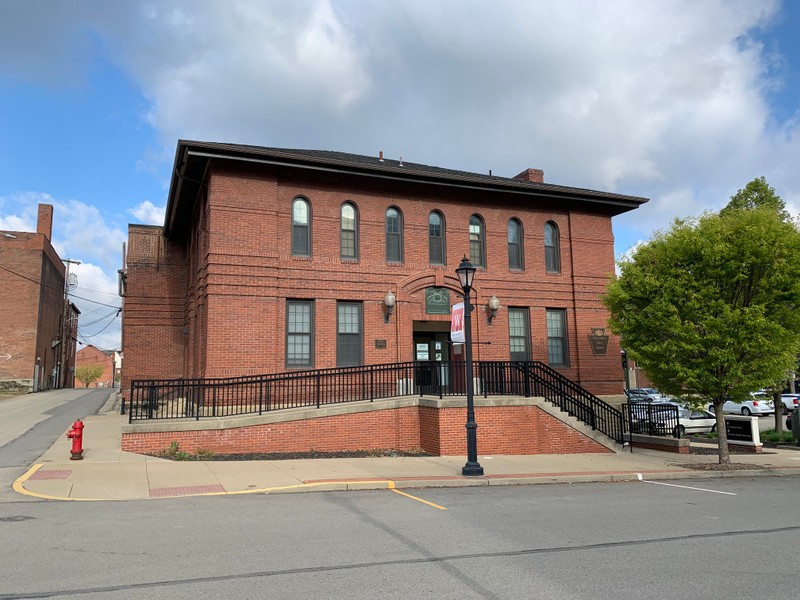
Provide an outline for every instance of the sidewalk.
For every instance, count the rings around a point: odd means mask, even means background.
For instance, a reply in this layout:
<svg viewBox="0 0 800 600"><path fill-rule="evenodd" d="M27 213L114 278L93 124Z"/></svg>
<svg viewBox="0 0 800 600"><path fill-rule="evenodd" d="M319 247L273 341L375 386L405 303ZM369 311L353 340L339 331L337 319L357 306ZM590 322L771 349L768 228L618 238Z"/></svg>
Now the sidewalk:
<svg viewBox="0 0 800 600"><path fill-rule="evenodd" d="M38 498L83 501L145 499L183 496L407 488L617 481L800 475L800 449L767 449L760 455L733 455L733 462L755 465L753 469L720 472L682 468L679 464L718 462L715 455L681 455L643 449L617 454L505 456L478 456L486 474L482 477L467 478L460 475L466 457L398 457L261 461L173 461L125 452L120 450L121 428L127 417L118 414L111 402L100 413L84 420L84 460L69 461L71 441L64 434L13 486L17 492Z"/></svg>

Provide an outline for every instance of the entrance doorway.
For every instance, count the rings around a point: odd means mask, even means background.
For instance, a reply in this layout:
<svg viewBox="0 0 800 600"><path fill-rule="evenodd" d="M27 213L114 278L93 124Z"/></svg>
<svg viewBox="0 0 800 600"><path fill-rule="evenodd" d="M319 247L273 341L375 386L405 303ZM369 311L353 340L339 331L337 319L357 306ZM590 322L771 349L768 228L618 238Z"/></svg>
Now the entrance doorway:
<svg viewBox="0 0 800 600"><path fill-rule="evenodd" d="M454 381L461 381L461 377L453 377L451 360L461 360L461 355L451 356L453 346L450 340L450 321L413 321L413 354L415 362L426 363L417 369L417 384L423 388L430 388L429 393L438 392L439 387L443 388L443 393L459 393L453 388Z"/></svg>

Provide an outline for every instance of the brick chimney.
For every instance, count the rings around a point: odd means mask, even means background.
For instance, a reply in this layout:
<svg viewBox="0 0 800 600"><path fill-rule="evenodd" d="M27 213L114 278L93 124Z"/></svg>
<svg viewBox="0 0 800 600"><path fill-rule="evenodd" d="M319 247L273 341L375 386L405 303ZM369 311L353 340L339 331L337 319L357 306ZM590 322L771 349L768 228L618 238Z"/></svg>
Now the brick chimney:
<svg viewBox="0 0 800 600"><path fill-rule="evenodd" d="M38 207L37 233L43 235L50 241L52 233L53 206L48 204L39 204Z"/></svg>
<svg viewBox="0 0 800 600"><path fill-rule="evenodd" d="M527 169L513 178L514 179L530 182L544 183L544 174L543 170L537 169Z"/></svg>

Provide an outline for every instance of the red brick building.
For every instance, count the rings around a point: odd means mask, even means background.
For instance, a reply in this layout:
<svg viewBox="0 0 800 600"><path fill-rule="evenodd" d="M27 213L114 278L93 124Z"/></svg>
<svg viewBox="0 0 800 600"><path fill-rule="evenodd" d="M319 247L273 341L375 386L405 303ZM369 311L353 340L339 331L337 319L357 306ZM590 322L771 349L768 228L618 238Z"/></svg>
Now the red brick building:
<svg viewBox="0 0 800 600"><path fill-rule="evenodd" d="M92 345L87 345L76 353L76 369L82 366L98 365L102 367L102 375L95 381L90 383L88 387L98 387L109 388L114 387L116 372L115 351L104 351L99 349ZM83 383L76 378L75 383L75 387L84 387Z"/></svg>
<svg viewBox="0 0 800 600"><path fill-rule="evenodd" d="M461 346L450 344L450 306L462 300L455 270L464 255L478 267L472 300L476 307L472 321L475 360L536 360L545 362L596 395L622 394L623 376L618 341L612 336L602 343L608 315L599 298L614 270L612 217L638 207L647 199L544 183L542 170L530 169L513 178L456 171L382 158L323 151L290 150L181 140L178 144L164 227L131 225L124 282L122 390L136 378L223 377L350 365L461 358ZM493 318L489 302L495 297L501 306ZM591 335L600 335L600 344L592 344ZM391 315L386 300L394 297Z"/></svg>
<svg viewBox="0 0 800 600"><path fill-rule="evenodd" d="M59 387L72 387L79 310L72 304L65 302L65 284L66 268L51 244L53 207L42 203L39 207L36 233L0 231L0 343L0 391L22 393Z"/></svg>

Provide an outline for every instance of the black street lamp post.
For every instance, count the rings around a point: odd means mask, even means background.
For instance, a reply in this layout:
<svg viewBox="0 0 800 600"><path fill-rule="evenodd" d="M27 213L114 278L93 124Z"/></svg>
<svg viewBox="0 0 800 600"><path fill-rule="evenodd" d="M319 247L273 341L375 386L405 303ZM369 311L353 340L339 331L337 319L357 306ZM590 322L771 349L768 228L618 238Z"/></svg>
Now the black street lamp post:
<svg viewBox="0 0 800 600"><path fill-rule="evenodd" d="M485 472L477 459L477 438L476 433L477 425L475 421L474 404L472 345L471 326L471 316L472 308L470 296L474 277L476 269L465 256L456 270L463 291L464 305L464 323L466 366L467 421L466 425L467 439L467 461L462 470L462 476L482 476Z"/></svg>

